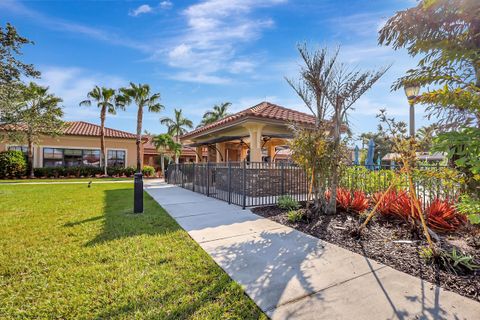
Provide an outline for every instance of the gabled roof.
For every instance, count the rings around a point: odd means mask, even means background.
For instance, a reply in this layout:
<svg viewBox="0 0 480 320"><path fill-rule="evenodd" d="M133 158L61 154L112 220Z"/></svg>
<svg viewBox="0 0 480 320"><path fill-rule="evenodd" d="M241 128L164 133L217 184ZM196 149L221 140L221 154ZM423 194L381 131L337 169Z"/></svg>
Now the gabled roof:
<svg viewBox="0 0 480 320"><path fill-rule="evenodd" d="M182 138L187 138L200 133L208 131L215 128L219 128L241 120L247 118L254 118L266 120L276 120L314 126L316 118L312 115L290 109L268 102L263 102L252 107L231 115L212 123L196 129L185 134Z"/></svg>
<svg viewBox="0 0 480 320"><path fill-rule="evenodd" d="M82 121L71 121L69 122L65 122L65 129L63 135L86 136L100 137L100 126L98 125ZM131 133L119 130L109 128L105 127L105 137L108 138L135 139L136 139L136 135ZM22 131L26 130L26 125L0 125L0 130L9 131Z"/></svg>

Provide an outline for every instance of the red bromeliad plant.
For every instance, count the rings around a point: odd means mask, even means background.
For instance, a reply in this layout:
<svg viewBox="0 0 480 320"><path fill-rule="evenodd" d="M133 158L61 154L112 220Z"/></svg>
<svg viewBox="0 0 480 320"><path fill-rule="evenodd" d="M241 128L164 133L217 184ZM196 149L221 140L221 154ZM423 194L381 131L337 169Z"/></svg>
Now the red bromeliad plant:
<svg viewBox="0 0 480 320"><path fill-rule="evenodd" d="M413 218L412 213L411 199L408 192L404 191L390 190L385 195L380 203L379 202L382 196L383 192L375 193L372 197L374 203L378 204L377 211L383 216L390 218L398 218L407 221L413 222L419 218L419 213L416 208L413 212Z"/></svg>
<svg viewBox="0 0 480 320"><path fill-rule="evenodd" d="M456 230L466 222L466 218L462 213L457 212L453 202L446 200L441 200L436 197L427 208L425 212L427 219L427 223L429 227L438 232L447 232Z"/></svg>
<svg viewBox="0 0 480 320"><path fill-rule="evenodd" d="M364 211L369 208L369 203L368 199L366 195L363 191L354 191L353 194L347 189L342 188L338 188L337 191L336 204L338 209L342 211L349 211L359 213ZM327 201L330 199L330 193L328 190L325 194Z"/></svg>
<svg viewBox="0 0 480 320"><path fill-rule="evenodd" d="M350 209L353 211L360 213L366 210L370 207L370 203L368 198L364 191L355 191L353 194L353 199L350 205Z"/></svg>

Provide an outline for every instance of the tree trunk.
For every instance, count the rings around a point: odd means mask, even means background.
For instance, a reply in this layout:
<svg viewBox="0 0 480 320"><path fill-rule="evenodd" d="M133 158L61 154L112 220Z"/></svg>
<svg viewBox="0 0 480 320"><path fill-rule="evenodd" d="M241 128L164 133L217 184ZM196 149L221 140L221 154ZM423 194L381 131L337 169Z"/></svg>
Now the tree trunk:
<svg viewBox="0 0 480 320"><path fill-rule="evenodd" d="M143 116L143 106L139 105L138 107L137 122L137 134L136 145L137 151L136 149L137 155L136 164L136 169L137 173L141 173L142 168L141 159L141 139L142 135L141 135Z"/></svg>
<svg viewBox="0 0 480 320"><path fill-rule="evenodd" d="M105 132L104 132L106 113L106 108L104 105L101 110L101 114L100 119L101 117L100 134L101 154L100 161L100 165L103 166L104 170L104 174L106 177L107 173L107 162L105 148Z"/></svg>
<svg viewBox="0 0 480 320"><path fill-rule="evenodd" d="M179 162L179 154L178 156L176 152L174 155L174 157L175 163L178 164ZM176 143L180 143L179 140L179 135L177 130L176 141Z"/></svg>
<svg viewBox="0 0 480 320"><path fill-rule="evenodd" d="M342 115L341 112L341 106L337 106L334 116L334 127L333 132L334 148L333 163L331 169L330 194L330 200L327 207L326 214L336 214L336 196L339 177L339 173L338 170L340 158L339 156L340 152L340 131Z"/></svg>
<svg viewBox="0 0 480 320"><path fill-rule="evenodd" d="M28 139L28 153L27 151L28 160L29 176L30 178L34 178L35 177L34 175L33 156L33 144L32 140L31 135L29 135L27 141Z"/></svg>
<svg viewBox="0 0 480 320"><path fill-rule="evenodd" d="M161 153L161 173L163 177L164 175L165 170L165 166L164 162L165 158L163 153Z"/></svg>

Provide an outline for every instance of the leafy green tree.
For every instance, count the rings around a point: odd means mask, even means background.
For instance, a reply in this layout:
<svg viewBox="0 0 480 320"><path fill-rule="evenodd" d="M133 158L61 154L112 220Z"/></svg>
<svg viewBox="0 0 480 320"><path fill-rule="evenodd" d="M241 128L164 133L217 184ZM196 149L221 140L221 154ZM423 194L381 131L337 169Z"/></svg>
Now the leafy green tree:
<svg viewBox="0 0 480 320"><path fill-rule="evenodd" d="M104 175L107 175L107 164L105 148L105 126L106 114L116 114L117 108L124 109L124 105L118 101L119 99L114 89L96 86L87 94L87 99L80 102L79 106L91 106L94 102L100 110L100 137L101 153L100 164L104 169Z"/></svg>
<svg viewBox="0 0 480 320"><path fill-rule="evenodd" d="M427 105L428 117L438 119L438 128L440 132L435 140L437 145L436 150L447 152L451 160L469 179L468 184L473 195L479 196L479 181L474 179L477 175L476 164L479 156L480 142L478 138L480 134L480 2L476 0L425 0L419 2L417 6L397 13L389 19L379 33L379 43L391 46L395 49L406 48L411 56L422 56L416 68L410 70L392 86L396 90L407 84L417 84L431 88L417 97L416 102Z"/></svg>
<svg viewBox="0 0 480 320"><path fill-rule="evenodd" d="M136 141L137 149L137 172L141 173L142 166L141 161L141 151L142 129L144 108L147 108L148 112L153 112L157 113L164 109L164 106L159 103L160 99L160 93L151 93L149 84L135 84L131 82L129 87L119 89L122 95L119 98L119 103L123 105L128 105L132 103L135 103L138 109L137 114L137 133Z"/></svg>
<svg viewBox="0 0 480 320"><path fill-rule="evenodd" d="M33 159L34 161L33 150L33 146L39 143L41 136L45 135L52 136L57 136L62 134L64 127L62 119L63 113L62 107L58 105L62 102L62 99L48 92L49 87L43 87L31 82L22 88L22 100L20 104L15 105L8 115L7 119L13 119L13 121L6 121L14 125L15 130L11 133L13 134L12 140L22 141L26 141L28 145L28 155L29 173L30 177L34 178Z"/></svg>
<svg viewBox="0 0 480 320"><path fill-rule="evenodd" d="M394 84L393 89L398 89L407 84L416 84L432 88L416 98L416 102L428 105L429 116L439 118L439 122L446 127L459 127L475 123L480 127L480 2L476 0L425 0L419 2L417 6L397 13L389 19L379 33L379 43L391 46L395 49L406 48L411 56L421 56L417 68L409 70L405 76L401 78Z"/></svg>
<svg viewBox="0 0 480 320"><path fill-rule="evenodd" d="M175 142L175 141L170 134L166 133L167 134L161 134L154 136L152 141L157 150L160 152L161 158L161 163L162 175L165 171L164 162L165 158L165 154L173 155L176 163L178 155L179 157L182 147L180 143Z"/></svg>
<svg viewBox="0 0 480 320"><path fill-rule="evenodd" d="M20 36L15 28L9 23L7 23L5 28L0 27L0 121L2 121L3 116L7 111L10 108L21 100L22 91L21 76L37 78L40 76L40 72L37 71L32 64L27 64L21 61L19 58L22 54L21 49L23 45L33 44L33 42L24 37Z"/></svg>
<svg viewBox="0 0 480 320"><path fill-rule="evenodd" d="M229 115L228 110L232 103L228 102L223 102L223 103L216 105L214 105L213 109L204 113L202 120L199 126L204 126L211 123L215 122L228 116Z"/></svg>
<svg viewBox="0 0 480 320"><path fill-rule="evenodd" d="M419 150L420 151L424 152L428 152L432 151L435 137L436 139L438 127L435 123L430 125L421 127L416 133L416 138L418 142Z"/></svg>
<svg viewBox="0 0 480 320"><path fill-rule="evenodd" d="M169 135L175 136L176 142L179 142L179 136L185 134L187 130L193 128L193 122L185 117L183 114L182 109L174 109L174 118L165 117L160 120L161 124L167 126Z"/></svg>

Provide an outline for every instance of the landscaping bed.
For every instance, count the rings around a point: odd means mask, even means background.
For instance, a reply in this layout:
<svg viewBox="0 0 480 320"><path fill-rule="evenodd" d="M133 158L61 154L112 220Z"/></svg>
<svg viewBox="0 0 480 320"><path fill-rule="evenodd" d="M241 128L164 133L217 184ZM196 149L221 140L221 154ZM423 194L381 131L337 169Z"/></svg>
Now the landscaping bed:
<svg viewBox="0 0 480 320"><path fill-rule="evenodd" d="M437 265L427 262L421 255L422 249L428 246L422 235L412 230L411 226L404 222L397 220L392 221L379 216L372 220L364 231L360 239L353 237L351 231L358 227L364 219L362 215L344 212L334 215L321 215L317 221L311 223L302 219L294 223L288 216L288 210L282 209L277 206L252 208L253 212L264 217L293 228L367 257L409 274L436 284L444 288L475 300L480 301L480 271L475 271L468 274L457 274L444 270ZM454 233L442 236L447 244L455 245L465 253L476 258L478 263L480 259L480 231L478 227L467 225Z"/></svg>

